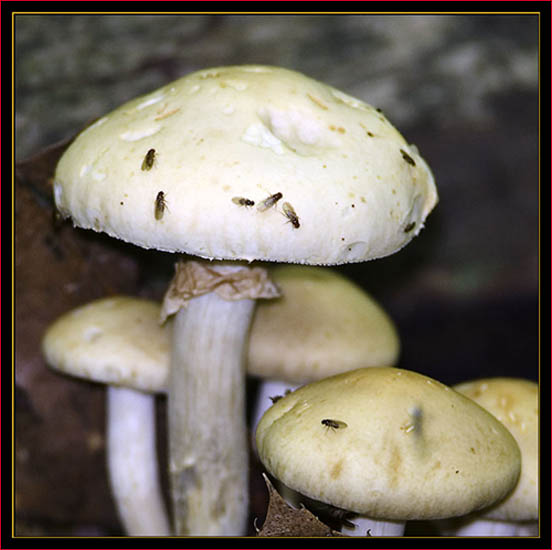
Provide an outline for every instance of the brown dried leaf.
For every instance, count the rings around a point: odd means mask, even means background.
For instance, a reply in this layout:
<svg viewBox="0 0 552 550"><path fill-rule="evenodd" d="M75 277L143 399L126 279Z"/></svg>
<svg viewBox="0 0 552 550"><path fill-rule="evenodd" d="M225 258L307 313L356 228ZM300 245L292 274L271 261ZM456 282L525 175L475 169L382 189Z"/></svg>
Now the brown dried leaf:
<svg viewBox="0 0 552 550"><path fill-rule="evenodd" d="M305 508L296 509L287 504L285 501L274 488L266 475L262 474L268 489L269 495L269 503L266 518L262 528L257 534L257 536L271 537L331 537L335 536L340 537L344 535L332 529L320 521L310 512Z"/></svg>

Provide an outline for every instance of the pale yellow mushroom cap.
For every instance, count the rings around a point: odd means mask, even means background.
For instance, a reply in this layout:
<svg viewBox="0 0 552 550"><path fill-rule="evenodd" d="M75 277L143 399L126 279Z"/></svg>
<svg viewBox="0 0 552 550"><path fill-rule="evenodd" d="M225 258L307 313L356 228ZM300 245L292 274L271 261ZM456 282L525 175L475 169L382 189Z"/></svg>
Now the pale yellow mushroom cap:
<svg viewBox="0 0 552 550"><path fill-rule="evenodd" d="M331 269L314 267L284 265L270 269L271 278L281 288L282 296L278 299L259 302L252 324L248 357L248 373L265 378L272 378L297 384L304 383L360 367L394 365L398 357L400 345L396 328L388 315L369 295L352 282Z"/></svg>
<svg viewBox="0 0 552 550"><path fill-rule="evenodd" d="M398 520L442 518L461 515L488 506L505 496L517 482L520 470L520 450L507 429L489 413L469 399L440 383L421 374L400 369L371 367L352 371L309 384L279 399L265 414L258 425L256 436L259 457L269 472L288 486L311 498L376 519ZM337 427L325 426L323 420L338 422Z"/></svg>
<svg viewBox="0 0 552 550"><path fill-rule="evenodd" d="M174 252L183 252L210 259L259 260L313 264L338 264L363 261L392 254L407 244L421 229L425 219L438 200L433 175L424 160L376 108L295 71L275 67L247 65L215 68L192 73L149 94L128 102L85 129L64 153L57 167L54 180L54 195L57 208L77 226L103 232L139 246ZM277 203L263 211L257 208L266 199L277 192L283 195ZM297 228L286 214L295 211ZM239 198L254 202L254 206L240 205Z"/></svg>
<svg viewBox="0 0 552 550"><path fill-rule="evenodd" d="M503 378L499 377L476 380L455 385L454 389L473 400L492 414L510 431L520 448L522 456L521 474L514 491L502 501L483 513L481 517L503 521L517 521L536 520L538 516L538 417L539 413L538 394L538 385L531 381L515 378Z"/></svg>
<svg viewBox="0 0 552 550"><path fill-rule="evenodd" d="M43 338L42 349L47 363L52 367L67 374L99 382L127 387L148 392L156 392L166 388L170 344L169 329L159 324L159 304L149 300L120 296L95 301L66 313L55 321L48 329Z"/></svg>

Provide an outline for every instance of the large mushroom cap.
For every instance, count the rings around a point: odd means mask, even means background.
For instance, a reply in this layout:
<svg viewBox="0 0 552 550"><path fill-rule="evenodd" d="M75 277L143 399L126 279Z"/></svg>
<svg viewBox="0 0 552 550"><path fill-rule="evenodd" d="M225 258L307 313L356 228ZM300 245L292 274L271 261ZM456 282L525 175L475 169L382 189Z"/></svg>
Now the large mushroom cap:
<svg viewBox="0 0 552 550"><path fill-rule="evenodd" d="M506 495L516 483L520 469L520 451L515 441L506 428L489 413L469 399L438 382L420 374L400 369L371 367L348 372L307 385L280 399L265 414L257 427L257 446L260 458L268 471L288 486L312 498L377 519L396 520L443 518L463 514L489 505Z"/></svg>
<svg viewBox="0 0 552 550"><path fill-rule="evenodd" d="M257 307L251 329L247 368L249 374L281 380L296 384L306 383L356 368L374 366L393 366L398 358L400 343L395 325L387 314L375 300L355 284L332 269L311 266L283 265L270 269L271 279L281 288L282 296L274 300L262 301Z"/></svg>
<svg viewBox="0 0 552 550"><path fill-rule="evenodd" d="M54 192L57 208L77 226L103 232L140 246L216 259L264 260L313 264L337 264L362 261L392 254L411 241L438 200L434 180L426 163L379 111L363 102L294 71L269 66L235 66L198 71L125 104L105 116L81 133L61 158L55 174ZM281 199L264 210L258 208L268 197L281 193Z"/></svg>
<svg viewBox="0 0 552 550"><path fill-rule="evenodd" d="M522 462L520 478L513 492L505 499L485 512L481 517L502 521L522 521L537 520L538 514L538 385L532 381L514 378L503 378L499 377L476 380L455 385L454 389L473 400L492 414L507 427L519 445L522 455Z"/></svg>
<svg viewBox="0 0 552 550"><path fill-rule="evenodd" d="M49 327L43 338L42 347L47 363L52 367L67 374L99 382L128 387L148 392L157 392L166 387L169 350L169 331L158 323L160 305L150 300L121 296L116 296L95 301L64 314Z"/></svg>

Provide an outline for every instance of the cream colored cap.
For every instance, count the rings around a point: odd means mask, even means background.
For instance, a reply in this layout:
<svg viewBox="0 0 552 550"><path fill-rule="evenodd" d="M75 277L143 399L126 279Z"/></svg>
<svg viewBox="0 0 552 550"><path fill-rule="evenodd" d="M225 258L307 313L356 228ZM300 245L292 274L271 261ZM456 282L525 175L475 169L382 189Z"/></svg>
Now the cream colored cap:
<svg viewBox="0 0 552 550"><path fill-rule="evenodd" d="M256 309L251 329L248 359L248 374L281 380L297 384L308 382L360 367L394 365L398 357L400 344L394 324L382 308L365 292L349 280L333 270L320 267L283 265L270 270L271 278L280 288L283 294L280 298L268 301L260 301Z"/></svg>
<svg viewBox="0 0 552 550"><path fill-rule="evenodd" d="M538 516L538 417L539 413L538 396L538 385L531 381L515 378L488 378L463 383L453 386L455 390L469 397L496 417L512 434L521 450L522 462L520 478L514 490L507 498L484 513L481 517L504 521L517 521L536 520Z"/></svg>
<svg viewBox="0 0 552 550"><path fill-rule="evenodd" d="M156 392L165 389L168 373L169 341L169 329L159 324L159 304L145 299L118 296L95 301L64 314L49 327L43 339L42 345L43 353L48 364L58 370L71 375L99 382L127 387L148 392Z"/></svg>
<svg viewBox="0 0 552 550"><path fill-rule="evenodd" d="M363 102L294 71L268 66L247 65L200 70L125 104L85 129L64 153L57 166L54 183L55 204L62 215L72 217L74 225L103 232L139 246L174 252L183 252L210 259L259 260L313 264L338 264L362 261L393 254L420 232L426 217L438 201L431 169L380 112ZM265 199L281 192L282 198L263 211ZM252 207L239 199L255 202Z"/></svg>
<svg viewBox="0 0 552 550"><path fill-rule="evenodd" d="M279 399L265 414L258 425L256 436L259 455L267 470L286 485L311 498L376 519L398 520L433 519L461 515L489 505L506 495L516 483L520 469L520 450L508 430L490 414L470 400L439 382L417 373L400 369L371 367L352 371L309 384Z"/></svg>

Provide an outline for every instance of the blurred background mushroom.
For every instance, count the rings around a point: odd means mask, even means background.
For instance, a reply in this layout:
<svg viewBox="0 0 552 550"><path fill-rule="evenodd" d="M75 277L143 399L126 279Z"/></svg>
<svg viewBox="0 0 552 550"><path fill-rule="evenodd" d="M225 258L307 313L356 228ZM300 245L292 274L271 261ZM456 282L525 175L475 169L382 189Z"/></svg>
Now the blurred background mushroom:
<svg viewBox="0 0 552 550"><path fill-rule="evenodd" d="M538 439L539 419L538 387L536 383L523 379L497 377L476 380L458 384L452 388L468 397L484 408L505 425L517 442L521 452L522 460L520 477L514 489L503 499L493 506L457 519L447 520L437 523L442 533L451 536L538 536L539 500L539 443Z"/></svg>
<svg viewBox="0 0 552 550"><path fill-rule="evenodd" d="M119 517L127 534L133 536L167 536L172 535L159 480L159 465L157 460L155 414L155 394L167 385L167 359L169 347L169 331L158 323L159 307L154 301L118 296L92 302L64 314L48 327L43 340L43 353L49 366L64 373L107 385L106 422L106 458L111 489Z"/></svg>
<svg viewBox="0 0 552 550"><path fill-rule="evenodd" d="M378 15L295 16L171 15L17 15L14 22L16 171L15 194L15 532L19 535L99 535L122 534L108 490L103 456L104 392L102 387L63 378L48 370L40 353L40 340L48 324L61 314L92 299L122 292L160 299L174 266L159 253L123 246L111 239L52 224L50 178L60 149L35 156L45 147L74 134L77 129L121 103L200 68L225 64L266 63L298 70L380 107L410 143L418 145L433 171L439 186L440 202L423 234L400 253L375 262L336 268L374 296L395 322L402 340L400 367L421 372L451 385L475 377L516 376L538 379L538 15L513 15L382 16ZM253 460L250 516L262 519L266 505L266 488ZM160 427L165 424L163 403L157 409ZM415 521L407 526L406 534L419 532ZM249 379L248 396L253 396L257 383ZM166 445L161 429L159 449L162 455Z"/></svg>

